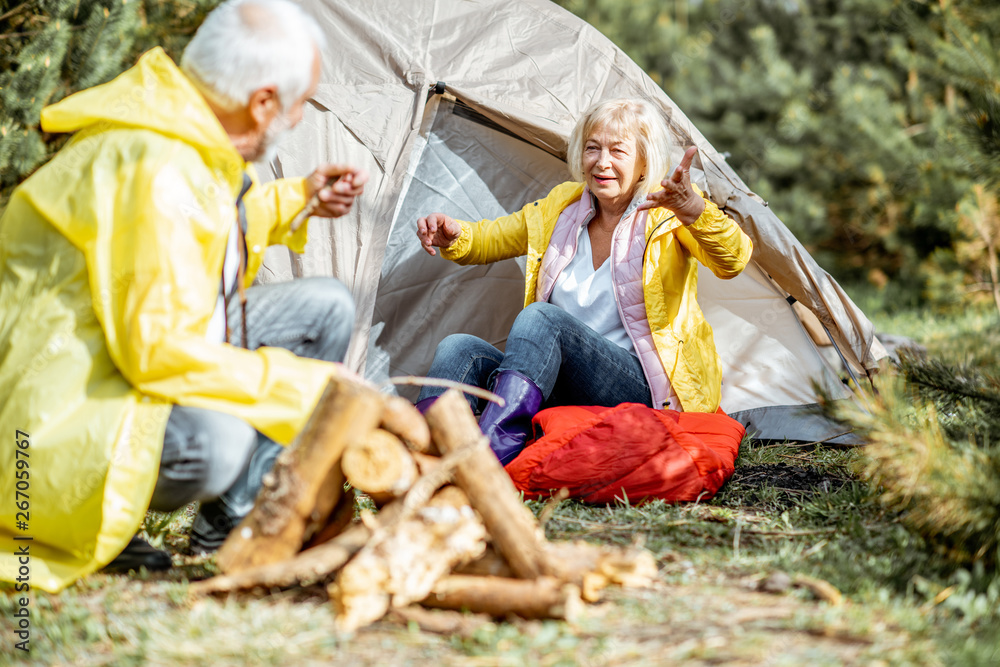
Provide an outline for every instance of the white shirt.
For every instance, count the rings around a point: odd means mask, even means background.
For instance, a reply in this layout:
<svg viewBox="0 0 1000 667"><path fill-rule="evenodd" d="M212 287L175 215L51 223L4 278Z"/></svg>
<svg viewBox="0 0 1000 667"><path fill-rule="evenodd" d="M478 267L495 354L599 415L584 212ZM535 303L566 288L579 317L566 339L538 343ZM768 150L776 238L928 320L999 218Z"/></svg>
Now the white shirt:
<svg viewBox="0 0 1000 667"><path fill-rule="evenodd" d="M621 318L614 293L611 272L611 257L607 258L597 270L593 269L593 251L586 225L582 225L578 234L577 251L570 263L557 278L548 301L570 314L610 341L637 356Z"/></svg>
<svg viewBox="0 0 1000 667"><path fill-rule="evenodd" d="M238 276L239 266L238 236L239 232L238 221L234 220L228 239L219 291L215 308L206 333L206 340L217 342L226 342L226 300L225 296L232 293Z"/></svg>

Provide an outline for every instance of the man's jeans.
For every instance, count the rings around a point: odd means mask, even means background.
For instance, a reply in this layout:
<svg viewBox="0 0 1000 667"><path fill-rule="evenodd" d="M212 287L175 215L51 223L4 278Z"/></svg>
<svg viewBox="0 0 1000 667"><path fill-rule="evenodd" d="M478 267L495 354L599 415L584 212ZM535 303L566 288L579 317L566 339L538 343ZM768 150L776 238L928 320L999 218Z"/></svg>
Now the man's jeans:
<svg viewBox="0 0 1000 667"><path fill-rule="evenodd" d="M170 511L195 501L203 501L192 530L192 548L197 551L211 550L219 546L233 527L249 512L260 489L262 476L269 471L282 447L240 419L220 412L174 405L168 420L158 478L150 504L150 509ZM246 292L247 336L249 349L268 346L285 348L300 356L331 361L343 361L354 323L353 299L346 287L334 278L308 278L289 282L250 287ZM235 342L241 339L241 314L238 299L233 299L228 308L229 325Z"/></svg>
<svg viewBox="0 0 1000 667"><path fill-rule="evenodd" d="M438 344L428 375L489 389L493 374L505 370L517 371L532 379L541 391L544 399L543 408L561 405L595 405L612 407L624 402L633 402L651 406L651 394L640 363L634 355L602 336L562 309L547 303L533 303L520 312L511 328L504 353L477 337L466 334L452 334ZM438 387L423 387L419 399L440 395L446 389ZM466 394L473 411L479 413L485 404L480 399Z"/></svg>

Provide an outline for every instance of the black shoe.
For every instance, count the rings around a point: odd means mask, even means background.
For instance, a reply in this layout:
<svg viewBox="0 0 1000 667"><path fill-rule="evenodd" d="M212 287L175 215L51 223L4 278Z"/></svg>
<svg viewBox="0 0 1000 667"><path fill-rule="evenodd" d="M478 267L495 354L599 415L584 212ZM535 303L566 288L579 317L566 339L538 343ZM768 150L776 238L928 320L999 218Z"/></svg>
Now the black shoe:
<svg viewBox="0 0 1000 667"><path fill-rule="evenodd" d="M199 511L194 520L190 535L189 549L191 554L200 555L213 552L220 548L229 534L253 508L257 496L262 486L262 477L273 468L276 457L285 448L265 437L261 436L246 468L227 491L214 500L201 503Z"/></svg>
<svg viewBox="0 0 1000 667"><path fill-rule="evenodd" d="M173 564L170 555L166 552L155 548L137 536L134 536L123 551L101 571L108 573L123 573L134 570L138 570L143 567L150 571L161 571L169 569Z"/></svg>
<svg viewBox="0 0 1000 667"><path fill-rule="evenodd" d="M224 505L217 501L209 503L202 503L199 513L195 517L190 534L189 549L192 555L203 555L212 553L218 550L238 521L226 514Z"/></svg>

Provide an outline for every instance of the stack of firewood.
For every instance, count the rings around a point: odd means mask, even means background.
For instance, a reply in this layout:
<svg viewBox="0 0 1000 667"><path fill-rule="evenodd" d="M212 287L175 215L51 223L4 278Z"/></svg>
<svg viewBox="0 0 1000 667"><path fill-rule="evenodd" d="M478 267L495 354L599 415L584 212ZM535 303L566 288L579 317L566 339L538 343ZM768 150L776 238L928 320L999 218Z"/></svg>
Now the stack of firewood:
<svg viewBox="0 0 1000 667"><path fill-rule="evenodd" d="M326 584L339 630L350 631L377 621L391 610L414 609L409 605L484 613L495 617L572 618L586 601L595 601L606 585L647 586L656 576L653 555L640 548L599 547L585 543L549 543L491 450L463 396L451 389L422 416L406 400L381 394L364 384L344 378L332 379L302 435L278 457L252 510L217 552L217 564L222 574L192 586L196 595ZM345 491L345 483L368 494L381 509L355 519L354 491Z"/></svg>

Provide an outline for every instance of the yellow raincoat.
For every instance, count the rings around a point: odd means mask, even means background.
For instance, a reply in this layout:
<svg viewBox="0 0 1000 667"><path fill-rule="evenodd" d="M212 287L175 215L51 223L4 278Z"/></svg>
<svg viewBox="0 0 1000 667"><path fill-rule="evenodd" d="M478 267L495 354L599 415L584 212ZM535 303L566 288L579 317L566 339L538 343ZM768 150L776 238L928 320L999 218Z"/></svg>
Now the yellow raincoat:
<svg viewBox="0 0 1000 667"><path fill-rule="evenodd" d="M721 278L733 278L743 270L752 255L752 242L739 226L706 198L704 213L687 227L674 218L664 222L671 214L664 208L649 210L645 235L647 240L643 261L643 292L647 317L657 354L684 411L715 412L720 404L722 372L711 329L696 301L697 265L699 261ZM585 184L569 182L555 187L546 197L508 216L476 223L460 221L462 232L452 245L442 250L442 256L460 264L481 264L527 255L524 306L535 301L539 271L558 219L563 210L581 197Z"/></svg>
<svg viewBox="0 0 1000 667"><path fill-rule="evenodd" d="M107 563L119 553L142 522L156 480L165 426L172 404L201 407L236 415L279 442L288 443L305 423L335 365L299 358L284 349L266 348L252 352L205 339L217 298L227 239L236 214L235 204L246 165L203 98L161 49L153 49L117 79L71 96L42 111L42 128L48 132L76 132L69 144L16 190L0 223L0 576L0 581L13 582L18 576L17 548L30 547L30 587L54 592ZM267 245L281 242L301 253L306 242L306 226L291 234L289 222L306 203L303 179L253 186L246 195L248 264L245 283L251 282ZM15 433L28 433L27 463L27 512L18 516L15 504Z"/></svg>

